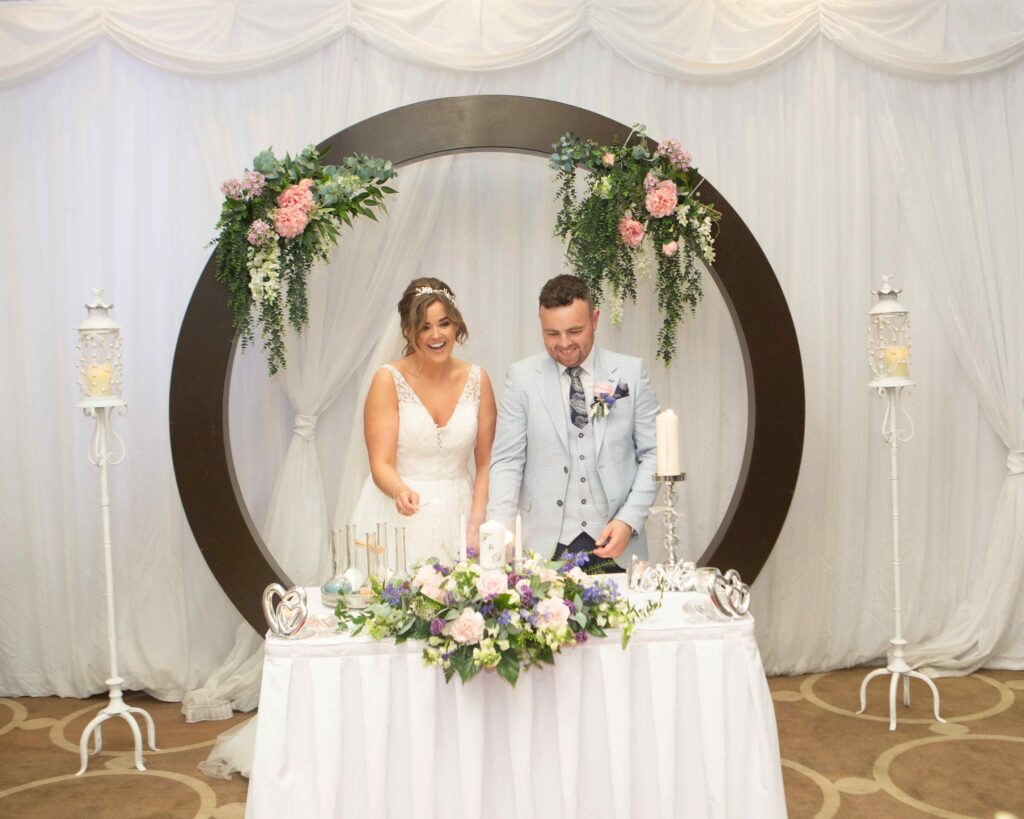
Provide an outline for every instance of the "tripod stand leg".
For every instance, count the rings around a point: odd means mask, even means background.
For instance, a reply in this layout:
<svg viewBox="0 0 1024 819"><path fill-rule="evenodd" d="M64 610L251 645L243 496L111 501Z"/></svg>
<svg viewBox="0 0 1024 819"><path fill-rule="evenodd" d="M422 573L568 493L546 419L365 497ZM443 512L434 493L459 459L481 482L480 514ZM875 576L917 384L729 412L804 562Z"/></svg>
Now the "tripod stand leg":
<svg viewBox="0 0 1024 819"><path fill-rule="evenodd" d="M866 694L868 683L874 678L889 673L886 668L880 668L869 673L862 682L860 690L860 708L858 714L864 713L866 709Z"/></svg>
<svg viewBox="0 0 1024 819"><path fill-rule="evenodd" d="M929 687L933 694L933 708L935 719L941 723L946 723L945 719L941 718L939 710L940 706L940 695L934 682L929 677L922 673L917 671L911 671L908 675L923 680Z"/></svg>
<svg viewBox="0 0 1024 819"><path fill-rule="evenodd" d="M142 739L140 730L134 718L126 711L119 714L129 725L133 734L134 746L135 768L140 771L145 771L146 769L143 763L142 748Z"/></svg>
<svg viewBox="0 0 1024 819"><path fill-rule="evenodd" d="M889 699L890 719L889 730L894 731L896 727L896 699L900 674L897 672L893 672L890 687Z"/></svg>
<svg viewBox="0 0 1024 819"><path fill-rule="evenodd" d="M153 719L147 711L138 707L128 707L128 712L132 714L140 714L145 720L147 728L147 739L150 750L157 751L158 749L155 744L155 725Z"/></svg>
<svg viewBox="0 0 1024 819"><path fill-rule="evenodd" d="M904 676L903 694L904 706L909 708L911 704L910 691L910 680L909 676Z"/></svg>

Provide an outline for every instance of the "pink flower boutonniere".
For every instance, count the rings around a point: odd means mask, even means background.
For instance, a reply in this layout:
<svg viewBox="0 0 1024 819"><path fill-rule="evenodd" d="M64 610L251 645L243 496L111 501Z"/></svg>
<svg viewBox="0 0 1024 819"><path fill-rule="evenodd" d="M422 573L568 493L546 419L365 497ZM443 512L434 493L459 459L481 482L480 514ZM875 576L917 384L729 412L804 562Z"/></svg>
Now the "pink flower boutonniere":
<svg viewBox="0 0 1024 819"><path fill-rule="evenodd" d="M597 419L601 419L612 409L618 399L629 397L629 385L609 382L596 382L593 387L594 399L590 407L590 417Z"/></svg>

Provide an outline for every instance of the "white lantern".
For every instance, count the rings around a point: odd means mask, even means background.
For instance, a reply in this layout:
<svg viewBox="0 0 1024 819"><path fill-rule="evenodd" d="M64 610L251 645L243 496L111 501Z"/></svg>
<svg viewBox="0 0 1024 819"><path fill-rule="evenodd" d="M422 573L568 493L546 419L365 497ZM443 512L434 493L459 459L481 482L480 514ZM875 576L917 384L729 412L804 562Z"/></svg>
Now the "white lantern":
<svg viewBox="0 0 1024 819"><path fill-rule="evenodd" d="M89 315L77 329L79 336L77 347L78 357L77 363L78 379L82 397L81 406L101 406L121 403L122 384L121 341L119 325L109 316L108 311L113 305L104 302L101 296L102 289L93 289L94 299L85 305Z"/></svg>
<svg viewBox="0 0 1024 819"><path fill-rule="evenodd" d="M914 382L909 377L910 350L909 327L909 311L896 299L902 291L892 287L889 275L884 275L882 288L871 292L878 296L878 300L868 313L870 320L867 342L869 365L872 378L868 386L873 388L912 386Z"/></svg>

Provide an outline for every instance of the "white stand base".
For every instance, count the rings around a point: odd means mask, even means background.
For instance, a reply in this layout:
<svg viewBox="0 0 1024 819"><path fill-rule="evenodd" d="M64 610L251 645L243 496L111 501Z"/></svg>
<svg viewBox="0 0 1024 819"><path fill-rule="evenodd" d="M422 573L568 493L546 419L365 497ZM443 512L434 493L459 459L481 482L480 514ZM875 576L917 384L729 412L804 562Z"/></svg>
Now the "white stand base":
<svg viewBox="0 0 1024 819"><path fill-rule="evenodd" d="M140 730L133 714L139 714L144 718L147 728L147 739L150 750L157 751L155 743L155 726L151 716L144 709L126 705L124 701L121 686L125 681L121 678L112 678L105 681L110 688L110 702L92 719L83 732L79 745L81 766L76 775L82 775L87 769L89 760L88 743L90 735L95 734L93 754L98 754L102 749L102 723L114 717L121 717L127 722L133 734L134 744L135 768L140 771L145 771L142 753L142 739Z"/></svg>
<svg viewBox="0 0 1024 819"><path fill-rule="evenodd" d="M899 678L903 676L903 700L905 708L910 706L910 677L916 678L926 682L933 694L934 718L941 723L947 722L940 715L940 696L937 688L932 680L924 674L909 667L903 657L903 641L892 640L894 648L887 666L870 672L863 680L860 689L860 708L858 714L864 713L866 709L866 697L867 687L872 678L892 674L889 695L889 705L890 715L889 730L894 731L897 723L896 700Z"/></svg>

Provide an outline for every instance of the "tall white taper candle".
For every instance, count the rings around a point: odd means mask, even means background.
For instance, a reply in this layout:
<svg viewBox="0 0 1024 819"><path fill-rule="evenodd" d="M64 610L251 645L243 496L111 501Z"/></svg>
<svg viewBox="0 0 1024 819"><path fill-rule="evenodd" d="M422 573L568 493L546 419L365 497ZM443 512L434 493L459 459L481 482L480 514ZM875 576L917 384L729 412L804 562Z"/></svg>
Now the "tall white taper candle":
<svg viewBox="0 0 1024 819"><path fill-rule="evenodd" d="M667 409L658 415L656 421L657 471L659 475L677 475L681 473L679 443L679 419L673 410Z"/></svg>

